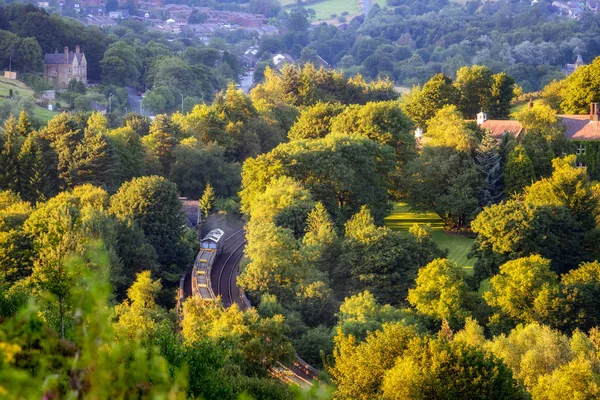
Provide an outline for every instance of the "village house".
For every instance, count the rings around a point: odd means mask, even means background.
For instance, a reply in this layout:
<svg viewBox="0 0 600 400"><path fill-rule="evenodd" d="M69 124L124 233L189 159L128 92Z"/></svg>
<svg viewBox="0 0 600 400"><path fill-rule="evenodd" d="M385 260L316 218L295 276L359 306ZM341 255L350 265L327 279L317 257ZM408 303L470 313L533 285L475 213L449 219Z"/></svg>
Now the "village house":
<svg viewBox="0 0 600 400"><path fill-rule="evenodd" d="M80 51L80 46L77 44L75 53L69 51L68 47L64 47L64 52L60 53L56 49L54 53L46 53L44 61L44 77L47 82L57 88L66 88L69 82L73 79L87 84L87 62L84 53Z"/></svg>
<svg viewBox="0 0 600 400"><path fill-rule="evenodd" d="M590 103L590 113L587 115L557 115L564 127L564 133L566 137L574 146L578 167L587 167L589 175L594 179L600 179L600 103ZM477 115L477 124L483 129L489 132L494 137L499 141L506 133L518 139L523 133L524 129L518 121L512 120L487 120L485 113L482 112Z"/></svg>

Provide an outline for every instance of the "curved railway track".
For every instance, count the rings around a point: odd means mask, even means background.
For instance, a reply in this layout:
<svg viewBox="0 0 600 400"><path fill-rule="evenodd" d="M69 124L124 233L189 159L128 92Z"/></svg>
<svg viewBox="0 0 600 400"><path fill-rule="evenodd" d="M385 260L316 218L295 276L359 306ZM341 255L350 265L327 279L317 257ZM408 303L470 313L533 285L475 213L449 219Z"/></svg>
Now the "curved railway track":
<svg viewBox="0 0 600 400"><path fill-rule="evenodd" d="M228 235L225 239L222 250L212 267L210 275L213 291L216 296L221 296L221 301L224 307L229 307L235 302L244 310L246 307L236 283L236 277L239 273L239 264L244 255L244 250L246 243L245 233L244 229L240 229ZM307 387L312 385L312 380L318 378L318 371L299 358L292 365L288 366L281 364L271 372L276 376L285 382L292 382L302 387ZM191 280L188 276L184 285L184 296L191 294L191 289L188 293L188 285Z"/></svg>

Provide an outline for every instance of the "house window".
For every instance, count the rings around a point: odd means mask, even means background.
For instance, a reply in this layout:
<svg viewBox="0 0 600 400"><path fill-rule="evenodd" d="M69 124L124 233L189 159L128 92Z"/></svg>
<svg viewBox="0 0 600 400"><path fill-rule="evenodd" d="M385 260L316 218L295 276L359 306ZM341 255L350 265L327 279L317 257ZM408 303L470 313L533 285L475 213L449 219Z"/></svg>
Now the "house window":
<svg viewBox="0 0 600 400"><path fill-rule="evenodd" d="M586 166L586 164L582 162L577 162L576 165L577 168L585 168Z"/></svg>
<svg viewBox="0 0 600 400"><path fill-rule="evenodd" d="M578 155L582 155L586 154L586 150L584 144L579 143L578 146L576 153Z"/></svg>

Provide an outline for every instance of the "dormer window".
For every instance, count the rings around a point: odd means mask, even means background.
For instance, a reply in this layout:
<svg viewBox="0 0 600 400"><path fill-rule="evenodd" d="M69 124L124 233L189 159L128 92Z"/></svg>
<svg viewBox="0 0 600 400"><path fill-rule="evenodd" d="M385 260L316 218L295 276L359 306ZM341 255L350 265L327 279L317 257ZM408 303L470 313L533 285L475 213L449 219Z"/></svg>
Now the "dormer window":
<svg viewBox="0 0 600 400"><path fill-rule="evenodd" d="M585 145L581 143L579 144L578 145L578 149L577 147L576 154L579 155L585 155L586 153Z"/></svg>

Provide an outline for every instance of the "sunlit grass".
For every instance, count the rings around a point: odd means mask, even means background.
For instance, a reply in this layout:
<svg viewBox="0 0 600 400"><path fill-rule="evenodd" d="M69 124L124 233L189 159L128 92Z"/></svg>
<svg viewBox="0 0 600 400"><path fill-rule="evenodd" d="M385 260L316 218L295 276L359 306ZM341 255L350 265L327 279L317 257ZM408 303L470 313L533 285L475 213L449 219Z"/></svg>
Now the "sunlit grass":
<svg viewBox="0 0 600 400"><path fill-rule="evenodd" d="M316 20L327 20L332 19L331 15L335 13L337 17L341 17L343 12L345 11L349 13L349 15L354 15L361 14L363 10L358 0L324 0L313 3L306 3L302 6L308 9L314 9L316 16ZM282 7L292 8L298 5L296 0L282 0L281 3Z"/></svg>
<svg viewBox="0 0 600 400"><path fill-rule="evenodd" d="M12 89L14 95L19 95L23 97L33 99L34 91L21 81L15 80L11 80L0 77L0 103L7 101L10 94L10 89ZM57 112L51 111L39 106L35 106L33 109L34 116L43 123L48 121L58 114Z"/></svg>
<svg viewBox="0 0 600 400"><path fill-rule="evenodd" d="M448 233L444 231L444 225L442 220L436 213L417 213L412 211L407 205L400 203L396 203L391 213L385 218L384 223L389 228L403 232L408 232L409 228L415 224L429 224L432 229L432 234L433 238L440 248L449 249L448 258L464 268L472 271L473 260L468 259L467 256L471 249L474 239L461 235Z"/></svg>

